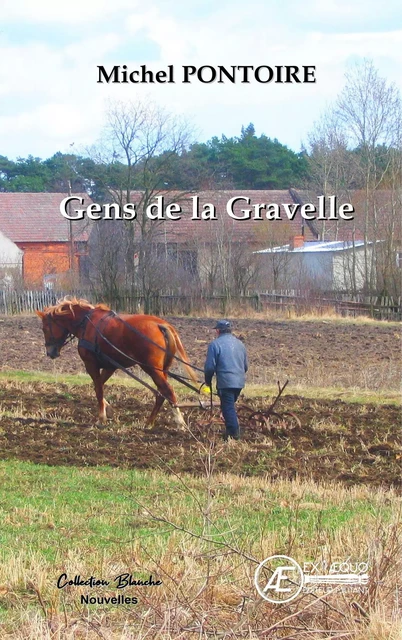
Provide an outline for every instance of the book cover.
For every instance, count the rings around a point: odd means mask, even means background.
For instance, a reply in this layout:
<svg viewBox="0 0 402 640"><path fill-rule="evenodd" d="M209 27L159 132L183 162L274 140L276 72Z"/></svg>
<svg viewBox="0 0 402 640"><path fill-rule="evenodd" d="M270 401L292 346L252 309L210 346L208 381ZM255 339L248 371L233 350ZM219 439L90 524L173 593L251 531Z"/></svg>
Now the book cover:
<svg viewBox="0 0 402 640"><path fill-rule="evenodd" d="M401 10L393 1L379 8L368 2L200 3L71 2L66 4L17 0L1 4L0 44L0 636L16 640L81 638L190 640L203 638L395 640L400 637L401 541L401 323L402 207Z"/></svg>

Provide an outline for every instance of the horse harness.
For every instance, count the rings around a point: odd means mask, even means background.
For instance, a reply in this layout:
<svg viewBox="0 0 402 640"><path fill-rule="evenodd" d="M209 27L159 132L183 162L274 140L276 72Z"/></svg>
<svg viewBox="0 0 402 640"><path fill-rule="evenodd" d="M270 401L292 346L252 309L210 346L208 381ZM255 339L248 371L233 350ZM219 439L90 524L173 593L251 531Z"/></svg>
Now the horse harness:
<svg viewBox="0 0 402 640"><path fill-rule="evenodd" d="M117 315L112 311L109 312L100 319L97 325L92 322L91 317L94 310L92 310L86 314L83 319L82 332L82 337L78 339L78 348L84 348L91 352L95 355L97 362L100 368L110 368L111 360L106 354L102 353L97 337L101 337L106 340L106 339L101 332L100 327L104 324L106 324L106 320L115 315ZM91 323L95 329L95 341L92 342L84 338L88 322Z"/></svg>
<svg viewBox="0 0 402 640"><path fill-rule="evenodd" d="M72 333L56 320L54 316L51 316L51 314L47 314L46 316L48 323L48 327L50 335L50 339L44 342L46 347L55 346L60 349L73 340L76 336ZM59 338L55 338L53 334L53 324L57 326L63 330L63 335ZM76 326L77 330L83 323L84 319Z"/></svg>
<svg viewBox="0 0 402 640"><path fill-rule="evenodd" d="M167 350L130 325L111 310L104 315L96 325L92 320L91 317L95 309L91 309L74 328L77 331L82 328L81 337L77 336L57 322L55 318L48 316L48 324L51 337L45 344L47 346L56 346L60 349L70 342L76 337L78 338L78 348L82 348L86 349L95 355L98 364L100 368L112 368L121 370L138 382L139 382L155 394L164 397L159 391L140 378L135 375L125 367L109 356L102 352L99 343L99 338L103 339L106 343L121 355L133 362L133 365L142 365L142 363L132 358L123 352L106 338L102 332L101 329L111 317L117 317L126 326L135 333L163 351L167 352ZM167 371L166 374L200 394L200 390L188 383L186 378L177 374ZM88 322L95 328L95 341L93 342L84 338ZM58 339L53 336L52 327L53 322L64 331L64 335ZM189 364L174 354L171 354L173 358L185 364ZM203 371L197 367L190 365L194 370Z"/></svg>

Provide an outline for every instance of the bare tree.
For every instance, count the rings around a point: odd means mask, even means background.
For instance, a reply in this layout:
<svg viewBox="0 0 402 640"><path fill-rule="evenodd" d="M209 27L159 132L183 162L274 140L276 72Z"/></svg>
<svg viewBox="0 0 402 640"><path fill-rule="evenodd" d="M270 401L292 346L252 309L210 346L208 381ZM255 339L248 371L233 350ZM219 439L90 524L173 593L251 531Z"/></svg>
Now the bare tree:
<svg viewBox="0 0 402 640"><path fill-rule="evenodd" d="M253 252L253 238L246 237L241 231L241 222L234 221L228 217L223 209L218 209L216 219L204 222L204 229L201 240L194 241L199 256L198 265L201 288L211 295L219 293L228 301L234 296L244 295L248 287L256 283L256 278L259 268L259 263Z"/></svg>
<svg viewBox="0 0 402 640"><path fill-rule="evenodd" d="M376 276L377 260L379 249L377 241L382 236L379 203L375 193L385 185L385 179L391 168L398 145L398 134L402 115L400 94L397 88L380 77L371 60L365 60L362 64L356 65L352 71L346 75L346 84L336 103L336 111L352 147L358 149L360 161L359 166L365 195L363 231L365 246L364 258L366 287L369 292L374 292L376 285ZM374 242L371 249L369 243L370 239Z"/></svg>
<svg viewBox="0 0 402 640"><path fill-rule="evenodd" d="M324 116L320 124L315 127L309 138L309 157L314 186L321 194L345 197L350 203L353 199L356 207L355 221L343 223L343 228L337 222L335 230L328 227L321 230L325 234L329 232L333 239L337 239L340 232L354 242L352 251L348 256L348 277L353 293L362 287L368 292L374 293L377 287L379 272L382 263L384 274L379 280L388 280L394 260L397 228L397 204L400 199L401 179L401 148L400 137L402 113L400 94L396 87L380 77L371 60L366 60L353 68L346 76L346 84L334 105ZM361 272L362 264L354 248L355 240L360 236L364 239L363 278ZM345 234L346 224L350 234ZM387 260L381 258L385 253Z"/></svg>
<svg viewBox="0 0 402 640"><path fill-rule="evenodd" d="M337 101L335 109L340 120L344 125L345 131L353 147L361 147L366 163L366 170L377 182L381 182L381 173L376 162L375 148L381 144L389 148L395 144L398 130L398 118L401 106L399 90L392 84L388 84L386 80L380 77L371 60L366 60L361 64L356 64L352 71L346 74L346 84Z"/></svg>
<svg viewBox="0 0 402 640"><path fill-rule="evenodd" d="M385 202L380 203L381 229L382 242L378 245L377 258L378 293L385 296L399 297L402 287L402 272L401 265L398 259L402 246L402 218L401 214L402 208L402 118L398 118L397 141L394 148L390 148L389 159L389 167L386 178L383 183L389 195Z"/></svg>
<svg viewBox="0 0 402 640"><path fill-rule="evenodd" d="M252 252L252 248L248 242L236 241L232 246L231 259L232 257L232 287L237 295L246 295L247 289L252 286L256 286L260 270L260 263L256 255Z"/></svg>
<svg viewBox="0 0 402 640"><path fill-rule="evenodd" d="M122 206L133 201L133 191L135 190L136 219L124 222L127 241L125 245L125 278L127 287L132 290L138 287L146 297L151 279L150 269L156 244L162 233L163 220L150 220L145 214L147 207L155 201L156 196L163 195L165 199L165 206L173 202L178 202L183 195L169 192L169 186L165 177L175 157L191 143L191 131L188 123L152 102L137 101L129 103L118 102L111 105L107 112L107 121L103 135L99 144L91 150L92 157L105 166L105 172L102 178L105 192L111 200ZM138 261L133 257L138 254Z"/></svg>
<svg viewBox="0 0 402 640"><path fill-rule="evenodd" d="M256 234L255 239L260 249L270 249L270 253L256 254L256 263L257 267L256 276L256 280L261 288L275 290L292 288L294 281L294 262L292 252L278 249L290 242L291 235L294 235L290 223L284 222L277 224L271 221L266 221Z"/></svg>
<svg viewBox="0 0 402 640"><path fill-rule="evenodd" d="M90 275L91 284L97 292L99 292L104 299L114 306L120 307L119 300L121 290L124 288L124 281L122 259L124 251L125 236L123 226L116 221L102 220L97 223L94 227L90 239L90 260L91 264Z"/></svg>
<svg viewBox="0 0 402 640"><path fill-rule="evenodd" d="M348 139L341 127L337 115L333 109L328 109L314 127L308 136L309 148L309 162L310 186L315 194L323 195L327 197L333 195L350 200L351 190L356 182L357 167L353 157L348 150ZM325 240L328 234L336 241L339 233L339 221L324 221L316 222L319 229L321 239Z"/></svg>

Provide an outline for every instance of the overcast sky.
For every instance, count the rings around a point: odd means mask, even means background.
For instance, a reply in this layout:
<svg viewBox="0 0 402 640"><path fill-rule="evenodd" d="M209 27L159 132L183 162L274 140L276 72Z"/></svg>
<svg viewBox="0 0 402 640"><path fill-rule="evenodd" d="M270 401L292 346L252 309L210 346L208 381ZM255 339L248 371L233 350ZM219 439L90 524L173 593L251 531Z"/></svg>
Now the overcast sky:
<svg viewBox="0 0 402 640"><path fill-rule="evenodd" d="M238 136L242 125L254 122L257 135L263 133L298 151L315 121L341 90L348 67L365 58L371 58L381 75L402 89L402 4L400 0L304 0L229 1L193 0L151 0L144 2L129 0L70 0L66 2L38 0L0 0L0 154L13 159L30 154L46 159L58 151L67 152L95 142L101 130L107 100L128 100L151 97L170 111L184 115L195 125L198 141L206 141L215 135ZM127 85L97 84L97 65L111 66L124 64L132 71L144 63L152 70L165 69L171 63L179 72L182 65L270 65L316 65L316 84L221 84Z"/></svg>

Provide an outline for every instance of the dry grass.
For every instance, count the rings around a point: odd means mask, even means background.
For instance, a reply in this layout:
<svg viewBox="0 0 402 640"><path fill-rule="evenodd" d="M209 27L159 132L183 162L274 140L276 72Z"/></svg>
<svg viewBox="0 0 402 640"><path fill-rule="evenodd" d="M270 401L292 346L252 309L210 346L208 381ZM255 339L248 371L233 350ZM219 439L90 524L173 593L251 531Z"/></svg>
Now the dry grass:
<svg viewBox="0 0 402 640"><path fill-rule="evenodd" d="M271 321L280 320L309 321L319 321L338 322L344 324L367 324L383 326L383 324L400 327L402 322L398 321L379 320L366 315L344 315L337 313L334 307L326 305L318 306L310 304L280 308L268 307L264 310L258 311L252 308L246 304L242 305L237 303L228 303L225 308L219 311L214 307L206 306L192 315L201 318L213 318L222 315L230 319L244 319L267 320ZM175 314L172 315L188 317L188 314Z"/></svg>
<svg viewBox="0 0 402 640"><path fill-rule="evenodd" d="M258 639L265 638L296 640L343 638L350 640L398 640L400 631L400 603L398 599L402 573L401 501L394 491L370 490L363 486L347 489L341 485L278 481L259 478L246 478L214 472L213 449L204 447L205 475L203 479L186 476L176 477L175 500L163 497L161 472L147 473L148 496L140 497L135 485L125 489L128 509L150 527L159 527L160 534L150 538L129 529L119 543L111 537L105 549L92 548L84 539L78 546L72 537L68 550L62 545L55 561L51 562L34 550L25 548L10 556L3 549L0 567L0 605L6 606L7 618L0 626L2 638L13 640L34 640L100 638L130 640ZM365 561L369 563L370 583L363 591L351 592L338 588L329 593L306 593L296 600L285 605L269 604L257 594L253 581L255 568L262 559L276 553L288 555L300 561ZM120 595L116 589L79 587L55 588L57 577L62 573L105 578L128 572L136 576L152 574L163 581L163 587L128 589L123 595L138 596L138 605L116 607L80 605L80 595L89 593L93 596ZM257 531L240 529L233 518L234 511L249 510L253 504L266 514ZM336 513L346 505L355 510L355 517L346 521L324 525L318 514L329 506ZM280 507L293 513L284 528L270 529L269 522ZM40 514L26 507L14 515L13 525L18 533L18 521L33 522ZM316 513L315 528L307 535L301 518L304 508ZM110 504L104 515L105 520L118 519L117 510ZM43 514L42 527L55 527L49 514ZM371 501L371 511L362 512L360 504ZM190 521L188 511L190 498L192 503ZM79 526L79 512L73 526ZM112 483L114 472L107 472ZM99 478L101 470L93 472Z"/></svg>
<svg viewBox="0 0 402 640"><path fill-rule="evenodd" d="M26 495L23 505L2 515L2 527L12 528L18 550L11 553L4 543L0 549L0 637L12 640L70 640L77 639L138 640L258 640L262 639L301 640L399 640L402 633L401 619L402 557L401 498L394 491L358 486L347 488L340 484L296 480L291 482L258 477L247 478L214 472L215 447L197 442L205 470L203 478L180 475L174 487L165 480L164 469L143 474L149 492L145 496L139 492L139 476L128 486L119 480L119 470L107 470L103 482L105 501L93 502L83 515L78 497L73 510L63 503L57 520L56 509L31 505ZM369 561L369 587L357 592L307 593L287 605L273 605L259 598L253 583L255 567L264 557L279 553L292 556L299 561ZM388 389L396 372L387 367L361 371L359 378L345 370L331 381L324 366L314 365L291 392L367 402L397 402L397 394ZM79 597L89 591L84 587L56 589L57 576L64 572L73 575L109 577L123 572L159 576L164 587L129 591L123 595L138 595L139 604L131 606L81 605ZM25 410L18 398L18 391L45 396L50 381L55 392L66 393L65 383L88 384L87 376L54 379L51 374L18 380L17 374L1 380L2 388L15 390L15 406L0 409L0 416L24 417ZM27 542L28 532L36 527L44 533L57 532L60 544L53 560ZM82 534L96 518L115 531L102 533L96 542ZM54 500L63 498L55 468L52 478ZM117 487L124 504L105 500ZM14 485L25 495L29 490L22 475ZM89 595L120 595L117 590L93 590ZM69 420L67 408L57 408L57 419ZM247 526L239 526L238 513L249 515ZM103 470L88 470L95 485ZM50 415L40 410L30 416L38 419ZM314 524L311 528L303 521L306 511ZM283 516L283 525L272 528L272 522ZM248 395L259 395L259 390L247 387ZM50 490L44 482L37 495ZM346 507L350 515L342 519Z"/></svg>
<svg viewBox="0 0 402 640"><path fill-rule="evenodd" d="M346 366L337 370L330 370L325 363L308 363L298 375L296 381L290 373L284 372L284 367L279 364L277 370L272 368L266 371L261 367L259 371L259 377L266 377L266 385L272 385L272 380L283 380L284 376L290 380L292 390L297 389L299 393L304 388L310 395L310 389L332 389L336 389L347 394L351 392L356 394L360 391L383 392L400 391L400 378L401 368L399 363L388 362L364 367L357 371ZM255 381L252 374L248 374L247 392L249 389L249 385L253 385Z"/></svg>
<svg viewBox="0 0 402 640"><path fill-rule="evenodd" d="M349 402L361 402L379 404L388 403L400 405L401 401L401 393L400 384L395 388L395 380L400 378L400 368L389 364L381 366L362 368L359 375L350 372L346 369L341 375L329 375L324 364L314 364L305 368L305 375L299 377L296 383L291 377L289 386L282 396L297 394L304 397L313 399L318 398L335 399L339 398ZM40 384L43 383L43 392L48 392L47 384L52 384L56 393L65 393L65 385L80 386L84 385L92 389L92 384L87 374L72 374L40 372L12 371L0 371L0 379L3 390L12 390L17 393L31 391L34 395L41 392ZM266 374L266 383L254 383L250 373L244 393L246 398L263 397L276 397L278 390L277 385L273 384L272 380L283 378L283 371L279 370L274 374ZM143 392L143 385L118 372L108 382L108 386L132 388ZM179 398L188 396L188 391L181 385L173 380L172 385ZM21 415L24 409L20 403ZM136 372L140 377L143 372ZM144 373L144 379L149 380Z"/></svg>

